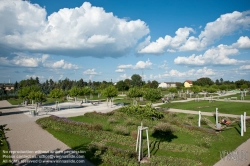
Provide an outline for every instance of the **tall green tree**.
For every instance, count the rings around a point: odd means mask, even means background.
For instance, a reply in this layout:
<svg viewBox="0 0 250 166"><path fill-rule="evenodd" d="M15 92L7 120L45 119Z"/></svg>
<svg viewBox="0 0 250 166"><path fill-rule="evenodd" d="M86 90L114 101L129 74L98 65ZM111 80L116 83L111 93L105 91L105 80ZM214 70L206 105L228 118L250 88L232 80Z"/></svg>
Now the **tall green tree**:
<svg viewBox="0 0 250 166"><path fill-rule="evenodd" d="M158 88L159 83L155 80L154 79L151 83L150 87L152 88L156 88L154 89Z"/></svg>
<svg viewBox="0 0 250 166"><path fill-rule="evenodd" d="M135 74L131 76L131 86L134 87L141 87L143 85L142 78L140 75L136 74Z"/></svg>
<svg viewBox="0 0 250 166"><path fill-rule="evenodd" d="M121 80L117 82L115 86L119 91L123 91L126 90L126 85L124 81L122 80Z"/></svg>
<svg viewBox="0 0 250 166"><path fill-rule="evenodd" d="M200 78L193 82L194 85L205 86L206 85L210 86L214 84L214 83L210 78L206 77L202 78Z"/></svg>

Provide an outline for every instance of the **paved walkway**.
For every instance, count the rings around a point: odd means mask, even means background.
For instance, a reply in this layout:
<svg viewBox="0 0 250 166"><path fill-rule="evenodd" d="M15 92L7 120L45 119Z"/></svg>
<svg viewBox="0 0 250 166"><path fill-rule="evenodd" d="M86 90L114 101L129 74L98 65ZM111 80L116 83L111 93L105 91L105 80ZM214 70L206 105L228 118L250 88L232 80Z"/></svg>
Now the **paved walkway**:
<svg viewBox="0 0 250 166"><path fill-rule="evenodd" d="M73 151L66 145L45 130L42 129L35 121L40 118L46 116L50 116L52 114L59 116L65 116L63 117L82 115L87 112L93 111L102 112L108 112L115 108L104 107L104 105L94 106L90 106L85 105L85 109L81 109L77 111L76 109L72 109L49 113L50 115L46 115L34 117L31 116L28 109L24 107L16 108L18 107L13 106L6 101L0 101L0 111L4 113L0 117L0 124L7 124L7 127L11 129L6 134L10 149L14 153L16 153L12 155L12 161L16 162L15 165L23 166L30 165L62 165L63 162L69 161L71 162L64 165L82 165L91 166L92 164L82 157L76 159L75 157L79 157L77 153ZM7 156L3 158L7 160L11 159ZM72 164L72 162L81 162L77 164ZM61 162L59 163L48 163L50 162ZM59 156L61 159L54 158ZM56 154L55 156L54 151Z"/></svg>

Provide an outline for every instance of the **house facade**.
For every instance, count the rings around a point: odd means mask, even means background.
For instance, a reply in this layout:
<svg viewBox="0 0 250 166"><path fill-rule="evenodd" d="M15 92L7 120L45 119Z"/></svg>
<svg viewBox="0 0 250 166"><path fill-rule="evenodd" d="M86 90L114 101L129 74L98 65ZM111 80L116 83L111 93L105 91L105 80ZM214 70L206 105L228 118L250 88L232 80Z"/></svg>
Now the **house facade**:
<svg viewBox="0 0 250 166"><path fill-rule="evenodd" d="M0 84L0 88L4 89L6 91L14 90L14 84Z"/></svg>
<svg viewBox="0 0 250 166"><path fill-rule="evenodd" d="M159 84L158 87L159 88L164 88L177 87L176 82L163 82Z"/></svg>
<svg viewBox="0 0 250 166"><path fill-rule="evenodd" d="M184 87L189 88L190 86L191 88L193 84L192 81L188 80L187 79L184 83Z"/></svg>

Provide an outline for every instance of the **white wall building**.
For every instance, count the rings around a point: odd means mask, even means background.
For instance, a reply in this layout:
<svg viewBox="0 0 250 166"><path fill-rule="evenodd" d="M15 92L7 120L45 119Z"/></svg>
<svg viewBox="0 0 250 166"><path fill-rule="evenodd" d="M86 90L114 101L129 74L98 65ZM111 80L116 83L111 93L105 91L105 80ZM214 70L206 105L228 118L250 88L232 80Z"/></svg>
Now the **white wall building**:
<svg viewBox="0 0 250 166"><path fill-rule="evenodd" d="M176 84L176 82L163 82L159 84L158 87L159 88L164 88L177 87Z"/></svg>

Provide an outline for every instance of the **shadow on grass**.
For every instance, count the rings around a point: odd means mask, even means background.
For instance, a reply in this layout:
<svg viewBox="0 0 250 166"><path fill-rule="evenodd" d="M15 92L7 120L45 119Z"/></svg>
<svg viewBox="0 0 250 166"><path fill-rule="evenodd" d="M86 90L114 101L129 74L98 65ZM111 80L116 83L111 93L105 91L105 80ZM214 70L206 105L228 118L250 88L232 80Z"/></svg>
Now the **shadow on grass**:
<svg viewBox="0 0 250 166"><path fill-rule="evenodd" d="M170 131L166 132L159 131L154 133L153 132L152 136L157 139L157 140L150 143L150 149L152 150L149 152L155 155L159 149L161 142L166 142L164 141L170 142L174 139L178 138L177 136L173 134L174 133Z"/></svg>
<svg viewBox="0 0 250 166"><path fill-rule="evenodd" d="M237 131L240 136L241 134L241 133L237 127L234 127L236 131Z"/></svg>
<svg viewBox="0 0 250 166"><path fill-rule="evenodd" d="M102 164L102 160L94 155L95 151L94 149L93 151L89 150L89 149L87 144L82 144L82 145L71 148L76 151L84 151L84 154L85 158L91 162L95 165L100 165Z"/></svg>

